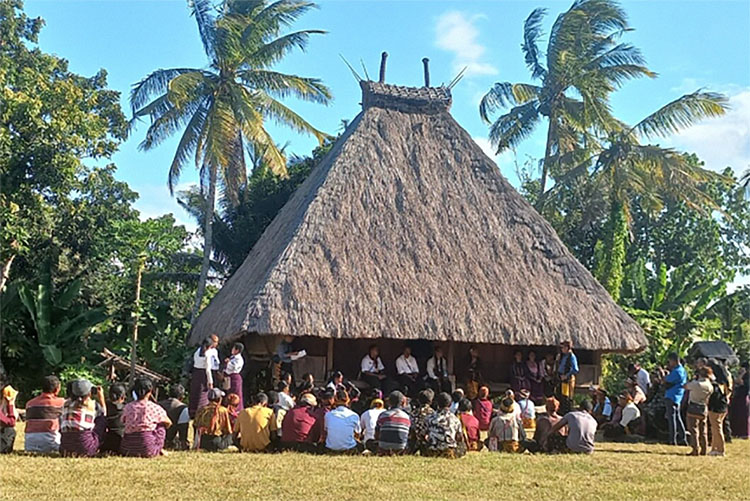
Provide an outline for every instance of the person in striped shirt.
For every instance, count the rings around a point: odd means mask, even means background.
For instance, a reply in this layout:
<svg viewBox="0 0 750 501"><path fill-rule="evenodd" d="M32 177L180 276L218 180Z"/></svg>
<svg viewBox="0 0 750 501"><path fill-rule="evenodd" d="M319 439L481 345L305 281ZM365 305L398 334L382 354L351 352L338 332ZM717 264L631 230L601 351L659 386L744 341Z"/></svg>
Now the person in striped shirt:
<svg viewBox="0 0 750 501"><path fill-rule="evenodd" d="M404 409L406 405L406 398L402 392L398 391L394 391L389 394L388 399L389 409L380 414L378 418L375 433L375 437L378 442L378 455L389 455L402 454L406 451L408 442L411 419Z"/></svg>
<svg viewBox="0 0 750 501"><path fill-rule="evenodd" d="M65 400L58 396L60 389L60 380L54 376L48 376L43 379L42 386L42 394L28 401L26 407L25 448L27 452L51 453L59 451L61 438L60 431L60 421Z"/></svg>

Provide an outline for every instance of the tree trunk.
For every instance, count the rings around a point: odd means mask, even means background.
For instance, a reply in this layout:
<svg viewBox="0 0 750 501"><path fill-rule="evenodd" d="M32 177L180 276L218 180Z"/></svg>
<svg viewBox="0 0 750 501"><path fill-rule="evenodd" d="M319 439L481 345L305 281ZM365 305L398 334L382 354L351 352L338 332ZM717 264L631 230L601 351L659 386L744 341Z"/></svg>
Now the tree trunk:
<svg viewBox="0 0 750 501"><path fill-rule="evenodd" d="M2 270L0 273L0 294L2 294L2 290L7 282L9 278L10 269L14 260L17 255L11 255L7 260L2 266Z"/></svg>
<svg viewBox="0 0 750 501"><path fill-rule="evenodd" d="M139 256L136 271L135 297L133 317L133 325L131 343L131 352L130 385L134 383L136 375L137 353L138 332L140 316L140 302L142 277L145 266L145 256Z"/></svg>
<svg viewBox="0 0 750 501"><path fill-rule="evenodd" d="M541 210L545 198L545 194L550 162L549 158L551 154L552 146L554 139L554 116L550 113L549 120L549 124L546 143L544 159L543 160L539 194L537 198L536 206L537 210Z"/></svg>
<svg viewBox="0 0 750 501"><path fill-rule="evenodd" d="M212 248L213 224L215 199L217 178L217 171L215 167L211 167L209 177L209 192L206 201L205 215L204 244L202 265L196 295L196 299L193 310L191 314L191 326L199 312L205 290L210 264L210 260Z"/></svg>
<svg viewBox="0 0 750 501"><path fill-rule="evenodd" d="M626 214L622 203L613 199L611 203L609 216L605 228L604 240L599 246L595 273L596 277L608 292L615 302L619 301L624 272L628 231Z"/></svg>

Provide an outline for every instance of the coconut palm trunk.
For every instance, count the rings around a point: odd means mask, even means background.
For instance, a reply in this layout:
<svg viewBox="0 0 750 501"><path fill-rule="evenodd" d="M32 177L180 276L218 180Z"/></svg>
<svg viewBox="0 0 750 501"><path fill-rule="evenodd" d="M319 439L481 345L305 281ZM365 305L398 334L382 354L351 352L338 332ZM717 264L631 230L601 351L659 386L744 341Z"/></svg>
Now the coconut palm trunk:
<svg viewBox="0 0 750 501"><path fill-rule="evenodd" d="M145 267L146 259L146 255L141 255L138 259L136 270L135 296L133 318L133 326L131 338L131 350L130 385L134 383L136 375L137 355L137 349L138 333L141 309L141 292L142 278Z"/></svg>
<svg viewBox="0 0 750 501"><path fill-rule="evenodd" d="M199 313L206 285L210 266L210 259L212 250L213 230L213 223L215 207L215 202L217 178L217 167L210 167L208 193L206 200L204 230L204 244L202 264L196 294L196 300L191 315L191 325Z"/></svg>

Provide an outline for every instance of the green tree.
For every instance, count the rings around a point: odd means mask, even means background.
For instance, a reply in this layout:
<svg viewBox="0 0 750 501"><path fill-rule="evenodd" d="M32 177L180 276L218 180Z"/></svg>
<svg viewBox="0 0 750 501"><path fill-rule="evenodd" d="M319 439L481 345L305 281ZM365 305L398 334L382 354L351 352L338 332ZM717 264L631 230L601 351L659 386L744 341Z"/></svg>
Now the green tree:
<svg viewBox="0 0 750 501"><path fill-rule="evenodd" d="M148 117L150 124L141 147L147 150L159 145L163 140L184 129L169 171L168 184L172 192L184 167L192 156L200 172L201 190L205 194L206 214L214 214L217 187L219 183L231 201L236 201L240 187L246 180L245 151L247 143L262 152L270 169L281 174L285 172L286 162L266 128L266 120L270 119L289 126L295 130L313 134L322 144L326 136L277 99L292 96L299 99L326 104L332 95L320 80L275 71L270 69L294 48L304 50L311 35L323 33L319 30L304 30L281 34L283 30L316 5L303 0L282 0L268 4L265 0L245 1L225 1L218 16L211 0L192 0L189 4L197 23L204 50L209 62L209 69L179 68L156 70L134 86L131 96L133 119ZM214 217L205 218L203 260L193 313L195 317L200 307L210 266Z"/></svg>
<svg viewBox="0 0 750 501"><path fill-rule="evenodd" d="M498 153L519 144L532 133L540 121L547 119L547 136L537 199L537 207L543 204L549 176L555 162L560 167L564 157L574 155L582 143L585 150L595 138L589 134L589 130L608 131L617 126L610 112L609 95L628 79L645 76L654 77L653 73L645 67L645 62L639 50L629 44L617 42L621 35L629 29L625 12L613 0L576 0L568 10L558 16L550 31L546 52L546 62L538 43L543 34L541 24L547 9L536 8L525 21L522 50L532 78L540 81L540 85L504 82L495 84L480 102L480 116L490 127L489 136ZM490 117L497 109L512 108L492 122Z"/></svg>

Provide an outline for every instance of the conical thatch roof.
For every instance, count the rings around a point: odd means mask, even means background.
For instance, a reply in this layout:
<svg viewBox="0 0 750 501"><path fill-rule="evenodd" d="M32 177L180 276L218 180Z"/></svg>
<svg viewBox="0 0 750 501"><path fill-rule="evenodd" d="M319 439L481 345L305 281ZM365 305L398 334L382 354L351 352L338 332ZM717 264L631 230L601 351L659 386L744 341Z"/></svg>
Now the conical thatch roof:
<svg viewBox="0 0 750 501"><path fill-rule="evenodd" d="M213 332L228 340L246 333L306 335L328 338L379 338L445 340L516 345L552 345L569 338L581 349L634 352L647 344L640 327L613 302L605 290L569 252L546 221L510 186L494 163L448 113L452 99L447 88L410 88L363 81L363 110L268 227L238 271L232 276L197 320L191 336L193 344Z"/></svg>

